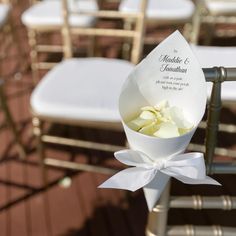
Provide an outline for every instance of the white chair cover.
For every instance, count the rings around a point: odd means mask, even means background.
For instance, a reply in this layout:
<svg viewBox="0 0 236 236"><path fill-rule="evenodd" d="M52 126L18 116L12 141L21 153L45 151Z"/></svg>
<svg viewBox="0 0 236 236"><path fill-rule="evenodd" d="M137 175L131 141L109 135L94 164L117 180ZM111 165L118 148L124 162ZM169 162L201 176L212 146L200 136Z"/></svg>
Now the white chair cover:
<svg viewBox="0 0 236 236"><path fill-rule="evenodd" d="M148 18L149 18L161 21L182 20L189 19L193 14L195 6L194 5L191 0L149 0L147 9L146 13ZM120 5L120 11L127 12L136 12L139 6L140 1L138 0L123 0Z"/></svg>

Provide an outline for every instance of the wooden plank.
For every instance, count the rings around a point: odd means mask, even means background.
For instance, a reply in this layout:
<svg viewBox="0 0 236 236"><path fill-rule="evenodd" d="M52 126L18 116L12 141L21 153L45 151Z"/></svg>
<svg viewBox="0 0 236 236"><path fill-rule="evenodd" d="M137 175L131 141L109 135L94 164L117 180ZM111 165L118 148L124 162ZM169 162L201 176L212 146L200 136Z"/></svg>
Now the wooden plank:
<svg viewBox="0 0 236 236"><path fill-rule="evenodd" d="M34 236L38 236L47 235L47 229L45 220L44 203L43 193L40 193L32 197L28 200L30 205L31 223L32 227L32 231Z"/></svg>
<svg viewBox="0 0 236 236"><path fill-rule="evenodd" d="M106 221L106 224L110 232L110 235L119 236L117 235L122 235L127 236L125 235L130 235L127 226L126 228L126 223L124 220L124 216L122 210L119 205L119 203L122 199L124 197L120 195L121 191L122 190L106 189L98 189L98 193L100 197L100 198L104 198L104 206L103 204L104 212L104 217ZM105 176L100 174L96 174L96 186L97 186L107 179L110 176Z"/></svg>
<svg viewBox="0 0 236 236"><path fill-rule="evenodd" d="M5 211L1 211L0 214L0 231L2 235L7 235L7 223L6 225L7 216L6 209ZM6 198L6 186L5 186L1 184L0 185L0 205L1 205L5 204L7 199ZM0 167L0 178L3 179L4 179L6 174L6 170L5 165L1 164Z"/></svg>

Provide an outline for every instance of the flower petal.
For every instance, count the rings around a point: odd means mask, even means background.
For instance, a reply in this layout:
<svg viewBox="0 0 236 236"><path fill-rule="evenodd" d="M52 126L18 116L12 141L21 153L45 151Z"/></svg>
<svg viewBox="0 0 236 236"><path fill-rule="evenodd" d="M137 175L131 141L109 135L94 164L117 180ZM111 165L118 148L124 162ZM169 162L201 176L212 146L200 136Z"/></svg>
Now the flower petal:
<svg viewBox="0 0 236 236"><path fill-rule="evenodd" d="M145 126L139 130L140 133L145 134L151 136L160 128L160 127L159 123L158 125L155 121L150 124L146 126Z"/></svg>
<svg viewBox="0 0 236 236"><path fill-rule="evenodd" d="M139 117L135 119L134 119L127 123L128 127L134 130L135 131L137 131L143 127L150 124L151 122L152 124L152 120L147 119L143 119Z"/></svg>
<svg viewBox="0 0 236 236"><path fill-rule="evenodd" d="M178 128L185 129L191 129L193 126L185 117L183 113L183 110L177 107L172 107L169 109L169 113L172 120L177 126Z"/></svg>
<svg viewBox="0 0 236 236"><path fill-rule="evenodd" d="M161 124L159 130L156 131L153 135L160 138L166 138L177 137L179 136L178 127L174 124L173 124L170 122L166 122Z"/></svg>

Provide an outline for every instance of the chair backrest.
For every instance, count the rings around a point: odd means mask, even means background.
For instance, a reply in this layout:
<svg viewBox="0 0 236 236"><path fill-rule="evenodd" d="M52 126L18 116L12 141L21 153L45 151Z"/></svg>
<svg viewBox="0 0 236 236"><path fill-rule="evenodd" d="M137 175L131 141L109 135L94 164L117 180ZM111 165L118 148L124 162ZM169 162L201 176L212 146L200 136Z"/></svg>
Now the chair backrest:
<svg viewBox="0 0 236 236"><path fill-rule="evenodd" d="M206 37L211 37L213 36L211 35L216 33L214 26L216 24L236 24L236 19L235 10L234 12L235 7L231 8L231 3L236 4L236 0L199 0L195 1L196 6L193 18L192 25L192 31L190 35L189 41L194 44L198 43L200 33L201 25L204 24L212 25L212 28L209 28L207 34L206 32ZM218 33L216 34L219 36L234 36L236 35L236 31L234 30L230 30L226 29L220 29ZM220 7L216 7L216 11L211 12L211 9L208 7L212 5L211 4L211 3L215 4ZM221 5L216 3L219 2L221 3ZM228 6L224 7L224 6L228 4ZM227 9L225 12L225 8ZM213 29L214 31L211 30Z"/></svg>
<svg viewBox="0 0 236 236"><path fill-rule="evenodd" d="M145 15L147 3L148 0L140 0L140 9L138 12L130 13L123 13L118 11L112 10L103 10L84 12L86 11L78 11L72 10L68 3L68 0L63 0L63 9L64 25L63 23L62 33L64 41L64 57L68 58L72 57L72 41L71 39L72 35L102 36L115 37L126 38L130 40L130 42L132 38L132 44L131 57L130 61L135 64L139 62L141 51L142 53L143 37L144 29ZM133 29L129 30L124 29L104 28L80 28L71 26L69 19L73 15L77 15L84 16L88 15L93 16L96 18L111 19L121 19L123 20L128 19L133 19L135 25Z"/></svg>

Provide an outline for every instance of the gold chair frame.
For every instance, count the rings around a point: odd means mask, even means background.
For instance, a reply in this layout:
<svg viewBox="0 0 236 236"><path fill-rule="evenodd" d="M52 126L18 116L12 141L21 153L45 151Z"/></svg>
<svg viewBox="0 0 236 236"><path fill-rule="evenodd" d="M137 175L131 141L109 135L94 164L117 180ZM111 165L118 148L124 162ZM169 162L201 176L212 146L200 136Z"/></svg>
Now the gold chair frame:
<svg viewBox="0 0 236 236"><path fill-rule="evenodd" d="M121 131L122 127L121 123L105 122L95 122L71 120L57 119L47 117L43 117L33 111L33 129L38 141L38 152L43 170L44 180L46 184L46 176L45 165L60 167L71 169L98 172L108 174L112 174L116 171L108 168L87 164L82 164L48 158L45 157L45 151L44 144L47 143L64 145L76 147L80 147L105 151L112 152L119 150L124 147L113 145L81 140L67 138L55 136L45 133L42 124L47 123L51 124L56 123L67 125L71 125L94 128L98 128ZM139 62L142 50L145 16L145 11L148 0L142 0L140 10L140 12L127 14L116 11L106 10L102 11L102 10L94 12L84 12L80 11L79 14L87 14L99 17L113 19L119 19L124 20L128 18L132 18L136 19L136 27L132 30L100 28L80 28L70 27L68 20L68 15L67 0L63 0L63 6L64 24L62 29L62 33L64 40L64 54L65 58L71 58L73 53L72 50L71 34L82 35L106 36L110 37L127 38L133 39L133 47L131 55L131 62L135 64ZM73 12L71 14L77 14L79 13Z"/></svg>
<svg viewBox="0 0 236 236"><path fill-rule="evenodd" d="M194 44L198 44L199 37L201 28L203 24L207 25L207 33L204 44L209 45L213 35L215 35L219 37L222 37L227 36L232 37L236 36L236 30L215 30L215 25L218 24L236 24L236 18L235 14L215 15L211 14L208 9L206 3L206 1L211 1L209 0L197 0L196 3L196 10L193 17L192 28L192 33L189 34L190 42ZM211 0L214 1L218 1L216 0ZM227 1L231 1L233 0L229 0Z"/></svg>
<svg viewBox="0 0 236 236"><path fill-rule="evenodd" d="M60 33L63 27L63 26L48 25L48 26L43 25L37 26L39 25L30 25L32 26L27 26L28 36L28 40L30 48L31 67L32 73L33 82L36 84L38 79L39 79L39 71L42 70L47 70L45 71L52 69L59 62L51 62L39 61L39 54L44 53L64 53L63 45L42 44L38 43L37 37L41 34L46 34L55 32L59 32ZM90 36L90 41L88 46L87 51L88 56L93 56L94 54L95 40L93 36ZM40 0L30 0L30 5L33 5L38 3L42 1ZM100 0L96 0L98 1L98 6L100 6L101 5ZM94 16L96 15L91 14Z"/></svg>
<svg viewBox="0 0 236 236"><path fill-rule="evenodd" d="M30 48L31 67L32 73L33 82L36 84L39 78L39 71L42 70L49 70L53 68L59 62L53 62L39 61L39 54L44 53L63 53L63 47L62 45L42 44L38 43L37 37L41 34L56 33L60 33L63 26L47 25L39 25L41 26L35 25L30 25L32 26L27 26L28 37L28 41ZM38 3L42 1L38 0L30 0L30 5L33 5ZM88 53L92 54L88 49Z"/></svg>
<svg viewBox="0 0 236 236"><path fill-rule="evenodd" d="M157 205L149 215L148 223L146 231L146 236L199 236L203 235L212 236L218 236L222 235L227 236L235 236L236 228L228 227L222 227L218 225L212 226L195 226L191 225L179 226L173 226L167 227L168 209L170 208L188 208L197 210L206 209L214 209L231 210L236 209L236 197L226 195L222 196L206 197L196 195L189 197L186 196L170 197L170 183L169 183L163 193ZM214 153L217 141L217 136L220 112L222 104L221 99L221 83L227 81L236 81L236 68L230 68L217 67L213 68L209 68L203 69L207 81L213 83L213 87L209 104L205 144L206 148L205 157L207 165L208 173L213 174L215 173L220 174L236 174L236 163L214 163L213 161Z"/></svg>
<svg viewBox="0 0 236 236"><path fill-rule="evenodd" d="M38 44L37 36L40 34L43 34L55 32L60 32L61 28L61 26L49 25L50 26L40 25L42 26L34 25L28 26L27 25L28 41L30 48L31 67L32 73L33 82L36 84L36 83L39 78L39 70L49 70L58 63L51 62L47 62L39 61L39 54L42 53L59 53L63 52L63 49L61 45L40 44ZM41 1L39 0L30 0L30 5L36 4Z"/></svg>
<svg viewBox="0 0 236 236"><path fill-rule="evenodd" d="M193 21L193 16L189 18L189 19L173 21L174 20L167 20L159 22L158 20L152 19L148 19L146 16L146 26L160 26L158 27L165 26L171 26L174 28L179 29L179 25L183 27L183 34L185 38L189 38L190 37ZM147 36L145 32L144 40L144 44L151 45L155 45L153 44L159 43L156 38L156 37L151 36ZM130 44L128 40L123 46L123 54L127 59L127 53L128 55L130 48ZM132 27L133 23L132 19L127 19L125 22L125 29L130 30ZM192 0L191 0L192 2L194 1Z"/></svg>

